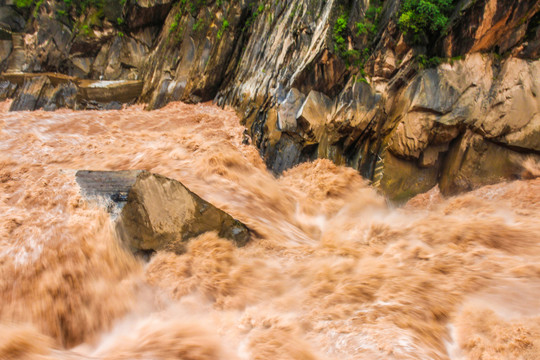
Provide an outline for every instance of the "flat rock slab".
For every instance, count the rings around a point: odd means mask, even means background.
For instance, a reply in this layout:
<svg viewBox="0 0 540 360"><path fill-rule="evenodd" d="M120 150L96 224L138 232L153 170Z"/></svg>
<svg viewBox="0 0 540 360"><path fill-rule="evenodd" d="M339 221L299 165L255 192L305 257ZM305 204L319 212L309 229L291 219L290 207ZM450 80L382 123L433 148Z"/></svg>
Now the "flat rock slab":
<svg viewBox="0 0 540 360"><path fill-rule="evenodd" d="M216 231L220 237L229 239L239 246L245 245L249 239L249 231L245 225L192 192L178 181L145 171L138 170L126 171L81 171L76 172L76 180L80 187L83 195L89 200L102 201L114 215L117 231L121 239L135 252L146 252L165 250L183 254L187 240L209 231Z"/></svg>
<svg viewBox="0 0 540 360"><path fill-rule="evenodd" d="M77 84L79 90L77 96L79 99L92 100L104 103L114 101L125 103L133 101L139 97L142 92L144 82L137 80L98 81L92 80L80 80Z"/></svg>

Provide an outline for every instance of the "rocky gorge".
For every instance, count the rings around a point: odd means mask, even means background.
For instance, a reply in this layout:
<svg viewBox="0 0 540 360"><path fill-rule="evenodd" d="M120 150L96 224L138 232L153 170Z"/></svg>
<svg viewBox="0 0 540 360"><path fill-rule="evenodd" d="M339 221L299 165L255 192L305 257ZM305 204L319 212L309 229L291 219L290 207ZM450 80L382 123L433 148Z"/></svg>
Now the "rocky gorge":
<svg viewBox="0 0 540 360"><path fill-rule="evenodd" d="M0 0L0 360L271 360L535 360L540 359L540 278L539 1L505 0Z"/></svg>
<svg viewBox="0 0 540 360"><path fill-rule="evenodd" d="M195 103L209 101L234 108L269 169L278 174L302 162L322 157L353 168L398 204L437 185L444 196L507 180L527 177L523 162L540 160L540 2L521 0L454 0L443 30L421 33L415 40L403 25L404 8L399 0L299 0L271 1L155 0L83 2L79 5L58 1L29 2L26 6L7 0L0 1L0 68L3 72L0 99L13 98L12 110L56 109L62 107L81 109L117 108L132 101L144 103L148 110L157 109L172 101ZM119 102L115 94L96 99L81 90L81 82L91 79L98 81L135 81L140 86ZM48 76L33 76L14 81L21 74L55 73ZM53 81L58 74L66 75L65 81Z"/></svg>

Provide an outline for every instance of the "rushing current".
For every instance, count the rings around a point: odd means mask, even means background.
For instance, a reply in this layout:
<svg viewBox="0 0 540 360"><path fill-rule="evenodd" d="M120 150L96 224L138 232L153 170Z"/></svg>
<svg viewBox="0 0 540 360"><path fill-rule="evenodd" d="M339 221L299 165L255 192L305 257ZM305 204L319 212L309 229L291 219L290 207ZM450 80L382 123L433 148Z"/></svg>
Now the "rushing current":
<svg viewBox="0 0 540 360"><path fill-rule="evenodd" d="M0 359L182 359L187 360L356 359L540 359L540 178L540 167L532 162L523 163L526 180L498 184L445 200L436 188L401 207L390 206L356 171L321 160L297 166L276 179L266 168L254 146L242 144L243 130L235 113L208 104L190 105L175 103L151 113L136 105L119 111L8 112L9 102L0 103ZM144 169L178 180L204 198L252 228L252 241L241 249L209 232L189 242L186 254L158 252L147 262L133 256L117 239L107 212L83 201L74 177L75 169L111 170Z"/></svg>

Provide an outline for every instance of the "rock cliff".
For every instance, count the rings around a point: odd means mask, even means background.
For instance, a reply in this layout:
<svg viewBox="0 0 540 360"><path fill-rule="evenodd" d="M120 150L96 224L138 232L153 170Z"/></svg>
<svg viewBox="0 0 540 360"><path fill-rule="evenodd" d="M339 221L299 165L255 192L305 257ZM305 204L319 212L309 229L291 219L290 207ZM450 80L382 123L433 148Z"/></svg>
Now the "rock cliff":
<svg viewBox="0 0 540 360"><path fill-rule="evenodd" d="M462 0L452 2L440 16L445 22L438 30L412 31L405 13L408 0L283 0L279 1L169 0L88 1L89 6L83 9L70 3L45 0L21 8L0 0L0 70L7 72L58 72L81 79L142 80L144 85L138 100L147 103L149 109L158 108L171 101L195 102L212 100L235 108L270 169L278 174L300 162L316 158L328 158L336 163L353 167L386 193L393 201L403 201L436 185L446 194L452 194L482 185L520 177L524 158L540 159L540 2L523 0ZM1 83L0 96L18 99L30 88L37 93L47 82L43 84L17 84L7 81ZM65 101L57 106L75 106Z"/></svg>

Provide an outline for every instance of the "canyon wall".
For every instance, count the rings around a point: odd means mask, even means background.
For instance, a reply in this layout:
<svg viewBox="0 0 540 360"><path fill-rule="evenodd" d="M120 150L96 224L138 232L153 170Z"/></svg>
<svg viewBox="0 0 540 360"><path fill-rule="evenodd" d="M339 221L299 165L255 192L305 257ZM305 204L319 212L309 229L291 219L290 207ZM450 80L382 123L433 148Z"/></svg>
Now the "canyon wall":
<svg viewBox="0 0 540 360"><path fill-rule="evenodd" d="M146 0L116 1L108 0L98 6L79 9L57 1L42 1L23 9L0 0L0 69L7 74L57 72L81 79L124 80L142 80L144 85L138 100L147 104L148 109L160 108L171 101L199 102L213 100L219 105L234 107L269 168L277 174L303 161L324 158L355 168L394 201L401 202L438 184L443 194L450 195L483 185L524 176L523 162L540 160L540 2L524 0L465 0L454 2L444 30L413 40L400 21L403 3L398 0L279 0L256 1L196 0ZM37 76L18 84L4 78L0 85L0 99L12 97L17 101L31 91L35 99L31 108L77 107L78 101L66 101L62 94L75 92L71 81L53 84Z"/></svg>

